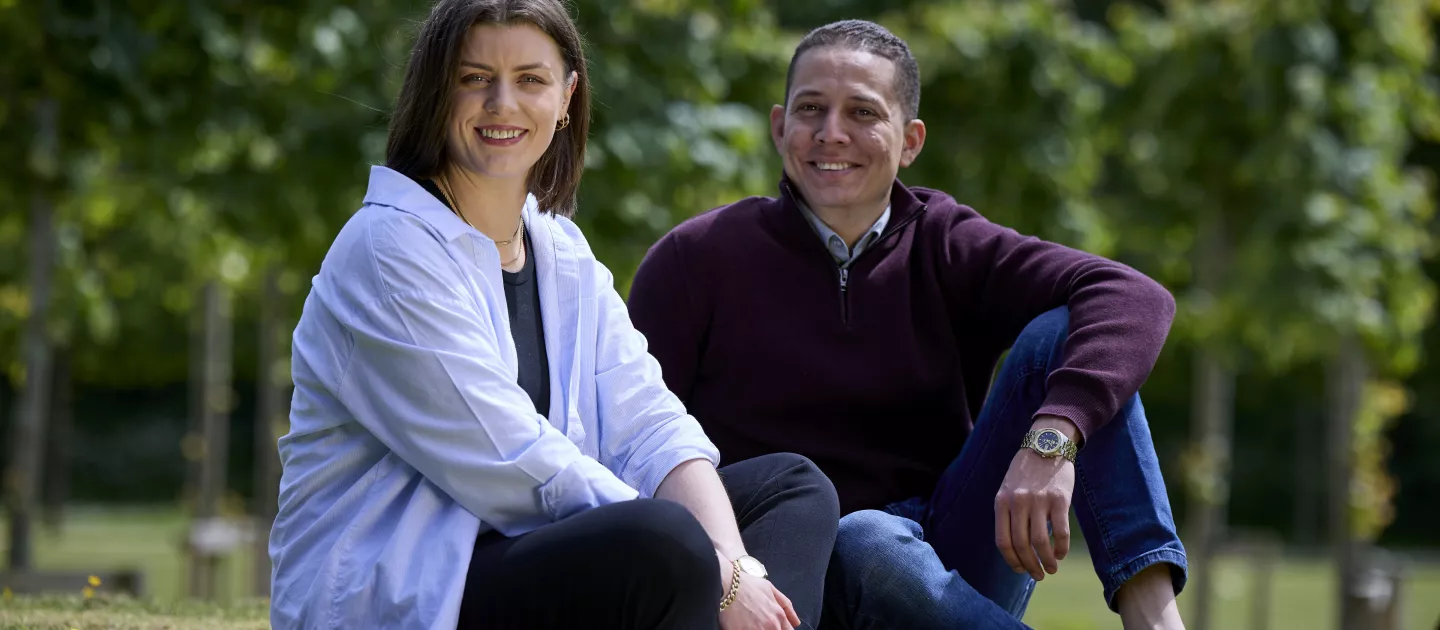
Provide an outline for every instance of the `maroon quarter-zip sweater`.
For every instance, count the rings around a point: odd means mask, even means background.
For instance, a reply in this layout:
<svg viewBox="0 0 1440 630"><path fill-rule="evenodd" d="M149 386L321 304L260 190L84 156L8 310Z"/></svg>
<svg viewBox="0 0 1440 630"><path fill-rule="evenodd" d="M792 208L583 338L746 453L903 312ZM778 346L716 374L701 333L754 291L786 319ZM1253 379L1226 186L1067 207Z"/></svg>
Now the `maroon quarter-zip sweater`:
<svg viewBox="0 0 1440 630"><path fill-rule="evenodd" d="M893 184L891 218L883 234L853 261L846 279L798 208L792 186L782 178L779 198L751 197L684 221L652 247L637 273L628 302L633 323L647 338L668 385L697 417L728 463L772 452L790 451L810 457L835 482L844 513L929 494L970 433L997 361L1031 319L1062 304L1070 306L1070 330L1062 364L1048 376L1048 395L1039 413L1069 418L1085 436L1105 424L1144 382L1158 357L1174 315L1174 299L1162 286L1127 266L997 226L943 192Z"/></svg>

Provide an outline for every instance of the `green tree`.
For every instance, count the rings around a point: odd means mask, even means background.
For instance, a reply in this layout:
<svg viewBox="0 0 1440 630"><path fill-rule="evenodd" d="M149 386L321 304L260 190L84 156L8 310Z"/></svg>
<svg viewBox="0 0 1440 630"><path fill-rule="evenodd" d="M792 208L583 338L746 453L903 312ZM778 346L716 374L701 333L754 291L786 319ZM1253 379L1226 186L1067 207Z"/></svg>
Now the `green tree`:
<svg viewBox="0 0 1440 630"><path fill-rule="evenodd" d="M1188 485L1194 498L1190 546L1201 565L1197 593L1201 612L1206 598L1204 564L1223 530L1230 452L1230 401L1237 361L1254 361L1275 372L1311 360L1340 361L1331 391L1355 390L1331 438L1332 495L1347 509L1332 514L1337 540L1373 540L1389 519L1381 433L1385 420L1399 413L1391 381L1416 368L1421 335L1430 318L1434 292L1420 265L1433 246L1426 228L1432 212L1428 176L1404 165L1414 134L1430 137L1436 132L1436 95L1428 81L1431 38L1426 3L1398 1L1366 3L1169 3L1163 16L1120 6L1111 12L1119 43L1138 68L1135 79L1113 99L1114 124L1124 136L1100 193L1123 226L1125 243L1181 295L1178 329L1197 349L1196 434ZM1357 481L1377 490L1378 503L1360 503L1347 489ZM1352 578L1349 552L1339 553L1345 583ZM1350 351L1352 337L1364 343L1369 352ZM1365 387L1366 373L1379 380Z"/></svg>
<svg viewBox="0 0 1440 630"><path fill-rule="evenodd" d="M784 71L790 50L764 3L742 0L723 0L619 3L590 0L575 2L575 15L587 39L595 94L594 123L577 218L600 259L615 272L622 295L628 293L629 280L648 247L680 220L743 196L774 189L778 181L778 162L768 132L768 110L783 91Z"/></svg>

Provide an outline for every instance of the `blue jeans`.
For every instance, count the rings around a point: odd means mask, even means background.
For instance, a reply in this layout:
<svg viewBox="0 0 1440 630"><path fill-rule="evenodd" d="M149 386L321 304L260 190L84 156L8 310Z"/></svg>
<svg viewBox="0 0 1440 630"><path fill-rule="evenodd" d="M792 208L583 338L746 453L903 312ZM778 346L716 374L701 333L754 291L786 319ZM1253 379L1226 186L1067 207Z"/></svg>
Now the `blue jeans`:
<svg viewBox="0 0 1440 630"><path fill-rule="evenodd" d="M859 511L843 516L827 575L823 629L924 628L1019 628L1036 583L1029 575L1013 572L994 544L994 501L1011 462L1046 395L1046 376L1061 362L1069 321L1069 309L1062 307L1037 316L1020 334L998 373L971 434L928 498L917 497L879 510ZM1127 580L1156 563L1169 563L1177 595L1186 581L1187 559L1178 536L1139 395L1131 398L1109 424L1089 435L1075 463L1076 483L1072 503L1108 604L1115 611L1115 594Z"/></svg>

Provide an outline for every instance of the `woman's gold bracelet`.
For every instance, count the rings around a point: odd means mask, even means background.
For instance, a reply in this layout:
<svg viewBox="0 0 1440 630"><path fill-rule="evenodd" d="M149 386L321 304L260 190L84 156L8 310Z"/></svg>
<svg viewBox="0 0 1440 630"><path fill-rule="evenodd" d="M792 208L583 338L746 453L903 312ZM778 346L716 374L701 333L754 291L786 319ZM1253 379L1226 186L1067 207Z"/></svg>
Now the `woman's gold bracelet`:
<svg viewBox="0 0 1440 630"><path fill-rule="evenodd" d="M738 591L740 583L740 576L741 570L738 561L732 561L732 577L728 593L722 601L720 605L720 612L726 610L735 600L738 595Z"/></svg>

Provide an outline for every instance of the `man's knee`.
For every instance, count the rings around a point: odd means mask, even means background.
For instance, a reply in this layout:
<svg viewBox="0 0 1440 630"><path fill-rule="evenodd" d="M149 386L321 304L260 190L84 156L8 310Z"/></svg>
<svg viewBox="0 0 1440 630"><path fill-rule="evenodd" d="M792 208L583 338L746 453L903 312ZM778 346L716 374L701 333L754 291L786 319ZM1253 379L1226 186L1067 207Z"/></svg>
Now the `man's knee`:
<svg viewBox="0 0 1440 630"><path fill-rule="evenodd" d="M831 570L838 571L850 578L865 581L879 567L894 566L897 552L910 545L922 545L923 532L919 524L911 520L877 510L861 510L844 516L840 519L834 551L832 555Z"/></svg>
<svg viewBox="0 0 1440 630"><path fill-rule="evenodd" d="M1070 312L1067 306L1061 306L1045 312L1031 320L1021 332L1012 346L1009 361L1018 361L1022 365L1037 368L1044 368L1061 357L1066 338L1068 337Z"/></svg>
<svg viewBox="0 0 1440 630"><path fill-rule="evenodd" d="M959 603L953 593L955 585L964 582L957 575L946 570L931 547L922 540L923 531L920 525L912 520L875 510L853 512L841 519L836 545L827 576L827 614L855 623L860 619L868 619L868 623L884 622L887 627L949 627L964 616L954 610Z"/></svg>

